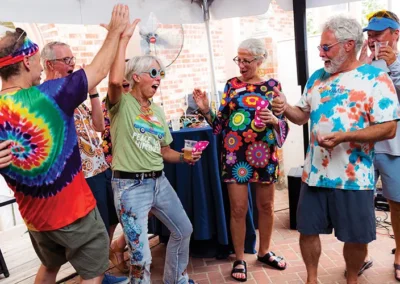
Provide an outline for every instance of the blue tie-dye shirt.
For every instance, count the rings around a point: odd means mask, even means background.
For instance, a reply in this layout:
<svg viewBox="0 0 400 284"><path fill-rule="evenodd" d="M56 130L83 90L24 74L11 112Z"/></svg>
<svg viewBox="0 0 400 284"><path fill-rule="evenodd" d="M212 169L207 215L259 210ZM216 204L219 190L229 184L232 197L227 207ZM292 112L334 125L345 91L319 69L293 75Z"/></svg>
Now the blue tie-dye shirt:
<svg viewBox="0 0 400 284"><path fill-rule="evenodd" d="M303 94L297 106L310 113L310 144L305 162L302 180L310 186L355 190L374 190L374 170L373 166L374 148L374 143L365 143L351 142L338 144L333 150L329 151L319 146L316 139L317 131L332 132L341 131L355 131L375 124L399 119L399 104L393 83L387 74L381 70L369 65L363 65L353 70L333 75L326 73L323 68L315 72L308 81Z"/></svg>

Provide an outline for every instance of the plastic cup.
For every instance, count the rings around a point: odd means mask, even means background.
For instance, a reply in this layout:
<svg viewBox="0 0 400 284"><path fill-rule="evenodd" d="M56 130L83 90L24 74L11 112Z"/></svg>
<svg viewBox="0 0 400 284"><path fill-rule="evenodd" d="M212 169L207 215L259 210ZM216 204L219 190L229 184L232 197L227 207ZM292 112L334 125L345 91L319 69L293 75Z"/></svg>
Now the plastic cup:
<svg viewBox="0 0 400 284"><path fill-rule="evenodd" d="M172 118L171 121L172 130L175 131L179 131L180 129L180 119L178 118Z"/></svg>
<svg viewBox="0 0 400 284"><path fill-rule="evenodd" d="M193 158L192 157L193 148L197 142L198 141L189 140L185 140L185 145L183 150L184 152L184 158L189 160Z"/></svg>
<svg viewBox="0 0 400 284"><path fill-rule="evenodd" d="M378 55L381 47L385 47L388 46L388 41L383 41L385 42L374 42L375 48L375 59L378 60Z"/></svg>

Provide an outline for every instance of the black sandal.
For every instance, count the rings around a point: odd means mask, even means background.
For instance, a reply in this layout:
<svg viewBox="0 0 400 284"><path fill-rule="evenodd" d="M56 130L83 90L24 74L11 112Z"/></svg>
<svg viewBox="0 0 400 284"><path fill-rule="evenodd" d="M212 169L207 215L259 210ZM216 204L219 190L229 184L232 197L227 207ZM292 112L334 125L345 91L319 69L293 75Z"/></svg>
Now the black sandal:
<svg viewBox="0 0 400 284"><path fill-rule="evenodd" d="M398 281L400 281L400 277L398 277L396 272L400 270L400 265L398 264L394 264L394 270L395 268L394 273L395 279Z"/></svg>
<svg viewBox="0 0 400 284"><path fill-rule="evenodd" d="M231 273L231 277L236 280L240 282L246 282L247 280L247 265L245 261L243 260L236 260L233 265L233 267ZM238 273L245 274L245 278L238 278L232 275L236 273ZM245 267L243 268L235 268L239 265L243 265Z"/></svg>
<svg viewBox="0 0 400 284"><path fill-rule="evenodd" d="M358 276L361 276L365 270L371 268L373 265L373 261L371 260L367 261L365 261L360 269L358 273ZM344 276L347 277L347 270L345 270Z"/></svg>
<svg viewBox="0 0 400 284"><path fill-rule="evenodd" d="M279 266L279 262L280 262L285 259L282 257L277 256L271 251L261 257L259 256L257 256L258 261L262 262L263 263L279 270L285 270L287 266L287 264L285 261L285 266L283 267ZM270 261L271 256L272 257L275 257L274 260Z"/></svg>

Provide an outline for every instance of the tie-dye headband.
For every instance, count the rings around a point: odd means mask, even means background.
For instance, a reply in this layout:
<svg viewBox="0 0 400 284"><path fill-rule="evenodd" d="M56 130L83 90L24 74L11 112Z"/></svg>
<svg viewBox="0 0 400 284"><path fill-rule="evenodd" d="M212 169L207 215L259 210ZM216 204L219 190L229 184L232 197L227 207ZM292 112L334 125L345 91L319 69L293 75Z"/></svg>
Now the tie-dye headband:
<svg viewBox="0 0 400 284"><path fill-rule="evenodd" d="M0 58L0 68L14 64L23 61L23 58L26 56L30 57L37 53L39 49L38 45L34 43L26 37L21 47L10 55Z"/></svg>

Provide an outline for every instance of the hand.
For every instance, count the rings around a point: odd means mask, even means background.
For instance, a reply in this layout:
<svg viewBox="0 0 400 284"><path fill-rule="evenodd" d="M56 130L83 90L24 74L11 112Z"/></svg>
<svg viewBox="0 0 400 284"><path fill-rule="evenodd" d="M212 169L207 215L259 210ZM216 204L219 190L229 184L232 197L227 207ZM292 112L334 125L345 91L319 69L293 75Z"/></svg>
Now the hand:
<svg viewBox="0 0 400 284"><path fill-rule="evenodd" d="M345 134L345 132L335 132L331 133L324 135L317 134L317 141L320 147L322 147L328 150L331 150L338 145L343 142L344 142Z"/></svg>
<svg viewBox="0 0 400 284"><path fill-rule="evenodd" d="M11 147L10 149L10 147L12 142L11 140L7 140L0 143L0 169L4 168L10 165L12 161Z"/></svg>
<svg viewBox="0 0 400 284"><path fill-rule="evenodd" d="M382 59L386 62L387 66L389 66L393 64L397 59L396 53L393 50L390 46L384 46L380 47L378 55L378 59Z"/></svg>
<svg viewBox="0 0 400 284"><path fill-rule="evenodd" d="M103 24L100 25L110 32L114 32L118 34L122 34L126 28L126 27L129 23L129 9L127 5L118 4L116 5L115 5L113 10L111 19L109 25Z"/></svg>
<svg viewBox="0 0 400 284"><path fill-rule="evenodd" d="M140 19L136 19L130 24L128 23L124 31L123 32L121 37L129 40L132 36L138 23L140 22ZM128 18L129 20L129 17Z"/></svg>
<svg viewBox="0 0 400 284"><path fill-rule="evenodd" d="M360 54L359 61L365 64L371 64L374 57L374 53L373 51L369 57L368 54L368 40L365 40L362 46Z"/></svg>
<svg viewBox="0 0 400 284"><path fill-rule="evenodd" d="M209 101L207 95L205 91L204 92L199 89L195 88L193 92L193 97L197 105L201 111L203 113L207 113L209 110Z"/></svg>
<svg viewBox="0 0 400 284"><path fill-rule="evenodd" d="M188 163L189 165L193 165L201 159L202 151L198 151L200 152L193 152L192 154L192 158L190 159L185 159L184 157L184 162ZM181 150L184 151L184 149Z"/></svg>
<svg viewBox="0 0 400 284"><path fill-rule="evenodd" d="M276 87L273 88L273 89L276 94L278 94L278 96L274 98L271 105L272 105L272 110L275 115L278 116L282 115L285 111L287 106L287 100L285 95Z"/></svg>
<svg viewBox="0 0 400 284"><path fill-rule="evenodd" d="M267 108L266 108L259 110L259 117L262 123L266 124L264 125L270 124L274 126L278 125L279 121L277 117Z"/></svg>

